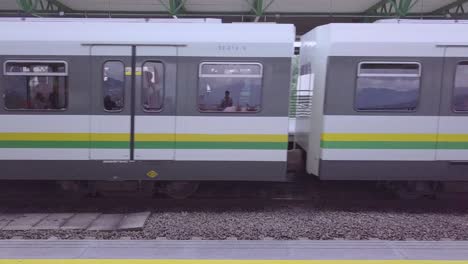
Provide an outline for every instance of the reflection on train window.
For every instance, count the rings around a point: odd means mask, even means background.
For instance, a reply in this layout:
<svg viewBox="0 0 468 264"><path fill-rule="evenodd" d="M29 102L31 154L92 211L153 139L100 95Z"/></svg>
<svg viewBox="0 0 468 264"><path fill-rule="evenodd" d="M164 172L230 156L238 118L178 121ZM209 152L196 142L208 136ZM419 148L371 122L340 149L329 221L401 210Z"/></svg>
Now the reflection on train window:
<svg viewBox="0 0 468 264"><path fill-rule="evenodd" d="M119 61L106 61L103 66L103 101L104 109L108 111L118 111L122 110L124 106L125 74L124 66L123 62Z"/></svg>
<svg viewBox="0 0 468 264"><path fill-rule="evenodd" d="M457 65L455 80L454 94L453 103L453 107L455 111L468 111L468 61L462 62Z"/></svg>
<svg viewBox="0 0 468 264"><path fill-rule="evenodd" d="M163 104L164 80L164 65L160 62L154 62L150 61L144 63L142 69L142 79L143 77L142 86L142 98L143 106L145 111L161 111Z"/></svg>
<svg viewBox="0 0 468 264"><path fill-rule="evenodd" d="M11 110L65 110L67 106L67 99L68 95L67 80L68 70L66 62L56 61L8 61L4 63L5 87L5 91L4 96L5 108Z"/></svg>
<svg viewBox="0 0 468 264"><path fill-rule="evenodd" d="M214 62L200 64L199 75L199 85L198 102L200 111L209 112L256 112L260 110L261 106L262 73L263 69L261 64L255 63Z"/></svg>
<svg viewBox="0 0 468 264"><path fill-rule="evenodd" d="M419 63L387 62L364 62L359 64L357 80L357 88L355 100L355 108L360 111L414 111L417 107L419 101L419 97L421 70L421 66Z"/></svg>

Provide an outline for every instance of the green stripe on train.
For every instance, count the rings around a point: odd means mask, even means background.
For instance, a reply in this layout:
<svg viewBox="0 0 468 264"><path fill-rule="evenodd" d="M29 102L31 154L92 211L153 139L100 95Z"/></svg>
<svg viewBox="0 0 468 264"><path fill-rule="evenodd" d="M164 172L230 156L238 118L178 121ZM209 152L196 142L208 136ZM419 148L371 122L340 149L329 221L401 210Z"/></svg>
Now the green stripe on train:
<svg viewBox="0 0 468 264"><path fill-rule="evenodd" d="M321 141L321 148L332 149L454 149L452 150L461 149L468 149L468 142L419 142L397 141Z"/></svg>
<svg viewBox="0 0 468 264"><path fill-rule="evenodd" d="M177 142L177 143L169 141L153 141L149 142L137 141L135 144L135 148L140 149L217 149L230 149L281 150L287 149L287 142ZM91 142L87 141L0 141L0 148L81 148L113 149L125 149L130 147L129 142L121 141L95 141Z"/></svg>
<svg viewBox="0 0 468 264"><path fill-rule="evenodd" d="M283 142L177 142L175 147L173 142L165 148L188 149L266 149L264 150L273 149L271 150L277 149L282 150L287 149L287 143ZM156 149L163 148L160 143L164 142L135 142L135 147L141 149Z"/></svg>
<svg viewBox="0 0 468 264"><path fill-rule="evenodd" d="M254 149L273 150L277 149L278 150L285 150L288 146L288 142L177 142L177 149Z"/></svg>

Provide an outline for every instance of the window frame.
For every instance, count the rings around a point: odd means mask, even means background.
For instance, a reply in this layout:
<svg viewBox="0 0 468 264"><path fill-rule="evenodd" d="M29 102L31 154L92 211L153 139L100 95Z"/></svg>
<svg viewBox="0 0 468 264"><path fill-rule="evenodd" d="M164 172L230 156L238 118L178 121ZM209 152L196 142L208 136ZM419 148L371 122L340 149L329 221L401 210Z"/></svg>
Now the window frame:
<svg viewBox="0 0 468 264"><path fill-rule="evenodd" d="M419 62L400 62L394 61L390 62L382 61L363 61L359 62L358 67L357 77L421 77L422 75L422 64ZM418 65L418 74L407 74L403 73L399 74L371 73L360 73L363 64L374 64L399 65Z"/></svg>
<svg viewBox="0 0 468 264"><path fill-rule="evenodd" d="M159 113L163 111L165 106L166 88L166 66L164 62L160 60L145 60L141 65L141 84L140 86L141 90L140 103L142 110L146 113ZM163 86L162 89L162 101L160 109L156 110L149 110L145 109L144 102L144 95L143 91L144 79L143 72L144 74L144 65L149 62L159 63L161 64L163 69L163 73L161 78Z"/></svg>
<svg viewBox="0 0 468 264"><path fill-rule="evenodd" d="M451 97L450 103L452 112L458 114L466 114L468 113L468 109L466 110L456 110L455 107L455 90L456 86L457 70L458 66L464 63L466 63L466 64L468 68L468 59L464 59L466 60L461 60L457 61L452 81L453 81Z"/></svg>
<svg viewBox="0 0 468 264"><path fill-rule="evenodd" d="M264 79L264 70L263 63L258 61L247 62L245 61L203 61L199 63L198 70L198 78L196 88L196 107L198 112L204 114L216 113L227 114L255 114L260 113L263 109L263 101ZM246 78L261 78L260 99L260 106L258 110L254 111L241 112L235 111L237 112L212 111L204 111L200 109L200 101L199 97L200 87L200 79L204 77L212 78L219 77L226 77L233 78L231 77ZM207 64L224 65L234 64L241 65L256 65L260 66L260 75L237 75L215 74L202 74L202 67Z"/></svg>
<svg viewBox="0 0 468 264"><path fill-rule="evenodd" d="M224 61L222 62L201 62L199 65L199 78L206 77L210 78L211 77L225 77L234 78L232 77L239 78L262 78L263 80L263 64L262 64L258 62L228 62ZM202 67L207 64L222 65L228 65L232 64L243 65L256 65L260 66L260 74L258 75L245 75L237 74L239 75L219 74L203 74L202 71Z"/></svg>
<svg viewBox="0 0 468 264"><path fill-rule="evenodd" d="M116 113L121 112L125 109L126 101L126 89L127 79L125 74L126 70L125 63L121 60L107 60L102 63L101 71L102 69L101 77L102 83L101 81L102 89L102 99L101 101L104 111L111 113ZM109 62L118 62L122 63L123 67L123 101L124 99L123 107L119 110L107 110L104 105L104 79L103 81L104 73L104 68L106 63L108 63Z"/></svg>
<svg viewBox="0 0 468 264"><path fill-rule="evenodd" d="M422 82L422 63L419 61L361 61L358 63L355 84L355 89L353 101L353 109L357 112L375 112L379 113L383 112L398 113L412 113L417 112L420 106L420 102ZM409 110L401 109L360 109L356 106L356 102L358 94L358 85L357 85L359 77L415 77L419 78L418 95L418 100L416 105L414 109ZM365 73L361 73L361 66L364 64L382 64L397 65L395 64L412 65L410 64L418 65L418 74L406 74L405 73L399 74L385 74Z"/></svg>
<svg viewBox="0 0 468 264"><path fill-rule="evenodd" d="M3 76L35 76L40 77L38 76L45 77L64 77L65 89L65 101L66 107L59 109L33 109L25 108L11 109L7 107L5 102L6 94L6 89L3 89L3 109L6 111L31 112L63 112L68 111L69 107L69 88L68 86L69 82L68 77L69 79L69 65L67 61L63 60L23 60L21 59L17 60L12 59L8 60L5 60L3 64ZM9 63L39 63L37 64L44 63L60 63L64 64L65 68L65 72L55 73L27 73L7 72L7 64Z"/></svg>

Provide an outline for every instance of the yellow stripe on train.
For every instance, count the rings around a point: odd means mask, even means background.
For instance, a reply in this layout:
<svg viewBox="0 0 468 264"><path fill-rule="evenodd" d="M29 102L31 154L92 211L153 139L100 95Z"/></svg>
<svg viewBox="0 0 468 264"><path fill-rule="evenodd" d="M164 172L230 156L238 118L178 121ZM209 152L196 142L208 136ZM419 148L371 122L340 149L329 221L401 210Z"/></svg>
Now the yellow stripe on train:
<svg viewBox="0 0 468 264"><path fill-rule="evenodd" d="M178 141L201 142L282 142L288 142L288 135L256 134L169 134L160 133L156 134L146 133L139 133L135 135L135 141ZM130 137L130 133L0 133L0 141L129 141Z"/></svg>
<svg viewBox="0 0 468 264"><path fill-rule="evenodd" d="M413 134L401 133L403 134L394 133L390 134L386 133L322 133L322 141L377 141L384 142L386 141L411 142L468 142L468 134Z"/></svg>

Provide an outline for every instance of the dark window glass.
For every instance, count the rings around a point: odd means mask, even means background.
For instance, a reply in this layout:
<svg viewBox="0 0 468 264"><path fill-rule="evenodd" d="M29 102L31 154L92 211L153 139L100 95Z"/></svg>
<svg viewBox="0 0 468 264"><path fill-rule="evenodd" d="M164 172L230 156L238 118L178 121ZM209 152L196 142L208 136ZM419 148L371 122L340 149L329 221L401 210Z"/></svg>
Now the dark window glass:
<svg viewBox="0 0 468 264"><path fill-rule="evenodd" d="M380 63L376 64L372 63L361 63L357 80L357 89L355 101L355 106L357 110L366 111L378 110L399 111L412 111L416 109L419 101L420 77L420 65L415 63L413 64L390 64Z"/></svg>
<svg viewBox="0 0 468 264"><path fill-rule="evenodd" d="M219 112L255 112L260 110L261 106L262 80L262 65L255 63L203 63L200 68L198 101L200 111L210 112L214 111Z"/></svg>
<svg viewBox="0 0 468 264"><path fill-rule="evenodd" d="M143 77L142 86L142 98L143 106L145 111L160 111L163 105L164 79L164 65L160 62L144 62L142 69L142 79Z"/></svg>
<svg viewBox="0 0 468 264"><path fill-rule="evenodd" d="M311 64L312 63L306 63L308 64L301 65L300 70L300 75L305 75L310 74L312 73Z"/></svg>
<svg viewBox="0 0 468 264"><path fill-rule="evenodd" d="M7 62L5 65L5 89L4 100L6 108L12 110L66 110L68 93L67 88L67 71L65 63L57 62Z"/></svg>
<svg viewBox="0 0 468 264"><path fill-rule="evenodd" d="M119 61L109 61L104 63L103 68L103 99L104 109L108 111L118 111L122 110L124 106L125 84L125 71L123 62Z"/></svg>
<svg viewBox="0 0 468 264"><path fill-rule="evenodd" d="M455 111L468 111L468 62L462 62L457 65L455 80L454 95L453 102L453 106Z"/></svg>
<svg viewBox="0 0 468 264"><path fill-rule="evenodd" d="M408 74L411 75L419 75L419 71L420 69L419 64L402 64L394 63L396 64L375 63L363 63L360 67L360 74L366 74L393 75L391 74L404 75Z"/></svg>

